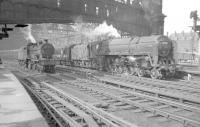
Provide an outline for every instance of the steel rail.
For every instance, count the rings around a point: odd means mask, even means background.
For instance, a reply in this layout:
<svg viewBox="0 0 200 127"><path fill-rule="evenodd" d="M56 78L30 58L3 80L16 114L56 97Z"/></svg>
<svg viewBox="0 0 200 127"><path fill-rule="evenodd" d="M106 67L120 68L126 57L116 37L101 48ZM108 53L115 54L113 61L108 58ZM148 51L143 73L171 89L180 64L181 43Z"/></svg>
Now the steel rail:
<svg viewBox="0 0 200 127"><path fill-rule="evenodd" d="M195 89L196 88L200 89L199 82L200 84L200 81L190 81L182 80L178 80L178 82L174 81L164 80L153 79L144 77L130 76L130 78L135 78L143 80L152 81L161 83L168 84L170 83L172 86L172 84L178 86L176 85L183 86L187 86L191 88L192 86ZM108 75L112 75L111 73L99 71L97 70L93 70L85 68L81 68L68 66L63 66L59 65L55 68L60 72L69 71L69 72L73 71L82 72L80 71L94 73L94 74L103 73ZM116 75L114 76L121 77L121 75L120 75ZM189 86L188 84L189 82Z"/></svg>
<svg viewBox="0 0 200 127"><path fill-rule="evenodd" d="M52 108L52 110L58 114L59 114L59 115L65 122L69 124L69 126L76 127L83 127L80 125L74 120L70 117L66 115L66 112L65 114L64 110L57 109L56 107L51 104L47 104ZM46 103L50 103L43 97L42 96L42 100ZM44 95L43 96L44 96L48 95L46 94Z"/></svg>
<svg viewBox="0 0 200 127"><path fill-rule="evenodd" d="M143 85L148 85L160 88L165 88L169 89L183 91L184 93L184 91L192 93L194 93L198 92L200 96L200 85L199 87L195 87L191 85L187 86L186 84L181 84L181 82L179 82L165 81L154 79L147 78L141 77L130 76L126 76L126 79L124 76L124 78L120 76L115 77L113 76L107 75L107 77L112 77L114 79L119 78L117 79L124 80L125 80L131 83L131 82L135 82L133 83L137 82L146 83Z"/></svg>
<svg viewBox="0 0 200 127"><path fill-rule="evenodd" d="M30 84L34 84L34 88L36 86L37 91L32 90L34 91L31 92L36 92L36 95L40 97L40 98L44 103L49 105L53 111L54 112L56 112L63 120L64 121L70 125L68 126L75 127L82 127L81 125L72 118L67 115L66 112L66 108L71 107L69 108L77 111L76 114L77 114L83 117L86 117L86 119L81 120L84 121L84 120L88 122L89 122L89 123L88 127L97 127L96 123L91 119L89 119L87 115L83 113L82 113L76 109L71 106L68 105L70 104L61 105L61 103L59 105L60 100L59 97L51 96L52 95L48 93L47 90L42 88L43 89L38 89L38 84L30 79L28 80L32 83ZM88 124L83 124L83 126L84 126ZM69 113L71 114L72 112L70 111ZM50 99L49 101L46 100ZM58 119L60 118L55 117ZM48 99L47 98L48 95ZM60 101L62 102L64 101Z"/></svg>
<svg viewBox="0 0 200 127"><path fill-rule="evenodd" d="M36 99L32 99L36 102L37 101L45 108L48 113L48 118L49 116L50 115L59 127L65 127L61 121L60 122L59 117L58 119L56 114L55 116L55 113L51 110L49 106L36 92L37 91L32 90L34 89L32 88L27 84L28 83L23 80L20 80L20 81L26 89L28 92L28 93L32 94L30 95Z"/></svg>
<svg viewBox="0 0 200 127"><path fill-rule="evenodd" d="M46 86L53 90L58 94L60 94L60 97L62 97L66 99L66 98L71 100L80 105L85 109L87 109L87 110L98 118L100 118L101 122L102 120L106 123L107 123L106 125L110 126L108 127L112 126L117 127L115 126L130 127L138 127L132 123L127 122L122 119L115 116L102 110L97 108L92 105L85 102L67 93L59 89L54 87L48 83L44 82L42 82L43 86Z"/></svg>
<svg viewBox="0 0 200 127"><path fill-rule="evenodd" d="M124 93L135 96L140 96L138 97L146 98L152 100L159 101L161 103L165 103L170 105L173 106L182 107L180 108L191 110L197 112L199 112L200 114L200 109L199 107L195 107L190 105L186 105L181 103L175 102L171 100L168 100L164 99L151 96L146 95L144 94L133 92L132 93L131 89L124 89L112 86L106 84L102 85L101 83L101 87L104 87L117 90Z"/></svg>
<svg viewBox="0 0 200 127"><path fill-rule="evenodd" d="M132 95L133 96L138 96L142 98L146 98L151 100L158 101L161 103L163 103L173 106L180 107L187 110L192 110L192 111L200 113L200 109L199 107L191 106L193 105L188 105L177 102L171 100L167 100L162 98L159 98L147 95L141 93L137 93L130 90L132 89L123 88L115 87L115 86L103 83L94 82L82 79L77 79L80 80L87 82L87 83L92 84L96 86L102 88L106 88L107 90L107 88L112 90L116 90L125 94L130 94L126 96L128 96ZM67 80L63 79L65 82L69 82Z"/></svg>
<svg viewBox="0 0 200 127"><path fill-rule="evenodd" d="M84 89L83 88L88 89L88 91L94 91L95 93L99 93L100 95L104 95L111 98L118 100L122 102L130 104L130 105L139 107L140 109L149 111L153 113L154 114L158 114L165 117L174 119L185 124L193 124L195 127L196 125L200 126L200 121L195 120L181 116L182 115L178 115L165 111L149 106L141 104L137 102L132 101L131 99L127 99L113 95L104 91L102 92L97 91L99 90L95 90L91 88L89 88L87 87L85 83L83 86L82 84L80 88ZM79 85L77 84L68 82L68 84L73 85Z"/></svg>
<svg viewBox="0 0 200 127"><path fill-rule="evenodd" d="M100 77L96 76L92 76L88 78L91 80L93 80L95 77L95 80L103 83L108 84L116 85L117 87L121 87L121 88L125 87L126 88L131 89L135 92L144 94L147 93L147 94L158 98L163 98L161 97L169 98L166 100L173 99L171 100L176 100L184 104L187 104L184 102L188 102L196 105L200 105L200 99L198 97L186 95L185 94L170 92L172 91L167 91L159 89L148 88L138 85L128 82L123 82L122 80L118 81L115 76L115 80L112 80L114 79L107 77L109 78ZM62 76L72 77L73 74L70 75L65 73L66 74L59 74ZM138 83L140 83L139 81Z"/></svg>
<svg viewBox="0 0 200 127"><path fill-rule="evenodd" d="M195 103L198 104L200 104L200 100L199 97L189 96L188 94L188 96L183 94L177 93L175 93L168 91L167 92L163 90L158 89L146 88L142 86L131 84L133 83L126 82L126 83L121 81L117 81L110 78L100 78L98 79L102 82L111 84L116 85L119 87L125 87L130 88L135 91L141 91L154 94L157 97L161 96L166 97L167 97L179 100L181 102L185 102L183 101Z"/></svg>
<svg viewBox="0 0 200 127"><path fill-rule="evenodd" d="M165 91L166 95L167 93L166 91L167 89L171 96L172 94L170 93L173 89L174 93L179 93L183 95L184 96L190 96L193 98L199 98L200 96L200 86L196 87L192 86L194 85L187 86L189 85L183 85L183 84L170 81L168 81L156 80L143 77L129 76L125 76L129 78L124 78L120 76L114 76L107 73L103 73L104 77L110 77L116 81L118 79L120 79L120 81L125 81L130 84L132 83L137 84L139 83L140 85L139 87L153 87L150 89L155 89L156 91L151 92L153 93L157 91ZM100 71L87 69L83 68L70 67L66 67L60 66L56 68L62 72L63 72L67 70L71 72L78 72L78 74L85 75L93 75L90 77L96 78L97 80L97 78L101 79L101 77L100 75L99 77L97 73ZM169 94L165 96L168 97L170 97ZM180 101L183 101L181 98ZM141 85L142 83L144 85ZM176 95L175 98L177 98ZM149 92L148 90L147 92ZM135 79L132 79L133 78ZM198 104L198 101L197 102Z"/></svg>
<svg viewBox="0 0 200 127"><path fill-rule="evenodd" d="M51 92L48 90L44 90L44 92L53 98L57 101L68 107L69 109L75 112L75 114L81 115L79 116L83 119L80 120L84 121L85 119L86 124L87 122L88 127L98 127L98 126L94 119L84 112L75 107L74 105L70 103L65 100L63 100L60 96L56 96L58 95L53 93L55 92ZM70 117L69 119L71 119Z"/></svg>
<svg viewBox="0 0 200 127"><path fill-rule="evenodd" d="M161 98L156 97L147 95L145 94L134 92L133 92L131 88L128 88L128 91L126 87L121 87L121 88L113 86L114 85L105 84L107 83L95 82L95 83L86 79L85 80L86 82L91 83L100 87L105 87L110 89L114 89L119 91L125 93L133 95L138 96L152 100L154 100L158 101L162 103L171 104L173 106L181 107L187 109L195 111L200 113L200 109L199 107L191 106L193 105L188 105L181 103L170 100L168 100ZM84 79L81 79L76 77L76 80L83 80L84 82ZM64 81L68 82L68 80L62 79ZM67 75L68 76L73 77L72 75ZM65 76L66 76L66 74L64 75ZM51 77L53 77L52 75Z"/></svg>

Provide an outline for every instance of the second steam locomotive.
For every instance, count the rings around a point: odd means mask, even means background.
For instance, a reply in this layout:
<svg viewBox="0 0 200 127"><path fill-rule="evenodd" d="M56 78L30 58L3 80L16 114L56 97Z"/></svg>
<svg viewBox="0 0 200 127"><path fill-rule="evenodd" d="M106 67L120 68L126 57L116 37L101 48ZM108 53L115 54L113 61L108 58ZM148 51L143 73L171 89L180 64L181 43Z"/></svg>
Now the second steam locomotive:
<svg viewBox="0 0 200 127"><path fill-rule="evenodd" d="M47 42L47 40L46 40L35 43L29 43L25 46L20 49L18 53L18 60L20 65L23 65L30 69L36 70L44 72L54 72L55 70L55 60L53 58L53 54L54 56L55 49L53 45Z"/></svg>
<svg viewBox="0 0 200 127"><path fill-rule="evenodd" d="M161 35L151 35L153 36L148 36L129 38L108 39L106 40L93 42L91 43L86 43L76 44L65 47L61 55L61 59L60 64L65 65L95 69L107 71L114 73L126 73L132 75L136 75L141 77L144 76L148 76L155 79L166 78L175 75L176 71L176 58L175 54L176 48L176 43L165 36Z"/></svg>

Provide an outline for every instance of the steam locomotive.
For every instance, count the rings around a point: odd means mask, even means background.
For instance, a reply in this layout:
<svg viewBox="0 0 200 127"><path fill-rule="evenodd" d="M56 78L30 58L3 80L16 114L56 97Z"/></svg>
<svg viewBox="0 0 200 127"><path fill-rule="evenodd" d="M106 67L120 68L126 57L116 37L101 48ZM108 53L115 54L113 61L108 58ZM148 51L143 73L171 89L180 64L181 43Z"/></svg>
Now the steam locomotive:
<svg viewBox="0 0 200 127"><path fill-rule="evenodd" d="M165 36L161 35L151 35L153 36L133 37L123 38L109 39L101 41L98 41L86 44L87 43L76 44L65 47L62 52L60 64L64 65L88 68L102 70L114 73L118 73L120 74L125 73L131 75L136 75L141 77L148 76L154 79L166 78L175 75L176 71L176 43Z"/></svg>
<svg viewBox="0 0 200 127"><path fill-rule="evenodd" d="M20 49L18 52L18 61L20 65L24 65L26 67L30 69L37 70L41 72L49 72L51 73L55 71L55 66L56 64L54 59L53 58L53 54L54 56L55 49L53 45L47 42L49 41L46 40L35 43L29 43L25 46L21 48Z"/></svg>

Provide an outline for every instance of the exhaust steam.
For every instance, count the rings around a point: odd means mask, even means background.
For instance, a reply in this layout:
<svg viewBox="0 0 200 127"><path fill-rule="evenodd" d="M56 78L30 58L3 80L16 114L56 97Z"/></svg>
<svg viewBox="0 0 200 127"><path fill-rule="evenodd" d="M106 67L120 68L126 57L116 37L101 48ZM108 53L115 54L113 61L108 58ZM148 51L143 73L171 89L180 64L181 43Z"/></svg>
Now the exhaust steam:
<svg viewBox="0 0 200 127"><path fill-rule="evenodd" d="M108 25L105 20L102 24L98 25L93 23L86 23L80 22L80 20L78 20L78 22L73 25L72 26L73 29L78 32L81 37L83 42L88 41L86 42L96 41L112 38L118 38L122 36L118 33L117 29L112 26L114 25Z"/></svg>
<svg viewBox="0 0 200 127"><path fill-rule="evenodd" d="M35 43L36 43L36 41L32 34L32 26L30 23L27 27L23 28L21 28L21 32L23 33L25 38L28 42Z"/></svg>
<svg viewBox="0 0 200 127"><path fill-rule="evenodd" d="M111 37L120 37L120 35L117 30L117 29L112 26L114 25L108 25L105 20L104 22L94 29L93 34L98 36L99 35L107 35Z"/></svg>

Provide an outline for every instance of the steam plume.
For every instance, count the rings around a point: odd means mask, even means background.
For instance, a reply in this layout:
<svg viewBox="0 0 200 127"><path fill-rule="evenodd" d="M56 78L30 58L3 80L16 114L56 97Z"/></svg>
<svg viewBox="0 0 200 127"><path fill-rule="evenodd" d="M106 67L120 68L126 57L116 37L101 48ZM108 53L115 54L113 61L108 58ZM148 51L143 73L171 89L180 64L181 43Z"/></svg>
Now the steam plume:
<svg viewBox="0 0 200 127"><path fill-rule="evenodd" d="M95 24L87 23L74 23L76 24L72 26L75 31L80 32L78 33L82 35L82 37L86 38L87 41L96 41L109 38L112 37L116 37L114 38L120 37L120 35L117 30L117 29L112 26L113 25L108 25L105 20L103 23L99 25Z"/></svg>
<svg viewBox="0 0 200 127"><path fill-rule="evenodd" d="M117 30L117 29L112 26L114 25L109 25L105 22L107 21L105 21L97 27L96 26L95 30L92 32L97 35L107 34L108 36L119 37L120 37L120 35Z"/></svg>
<svg viewBox="0 0 200 127"><path fill-rule="evenodd" d="M32 35L32 26L30 23L27 27L23 28L21 28L21 32L23 33L26 40L31 42L32 43L36 43L36 41L34 37Z"/></svg>

